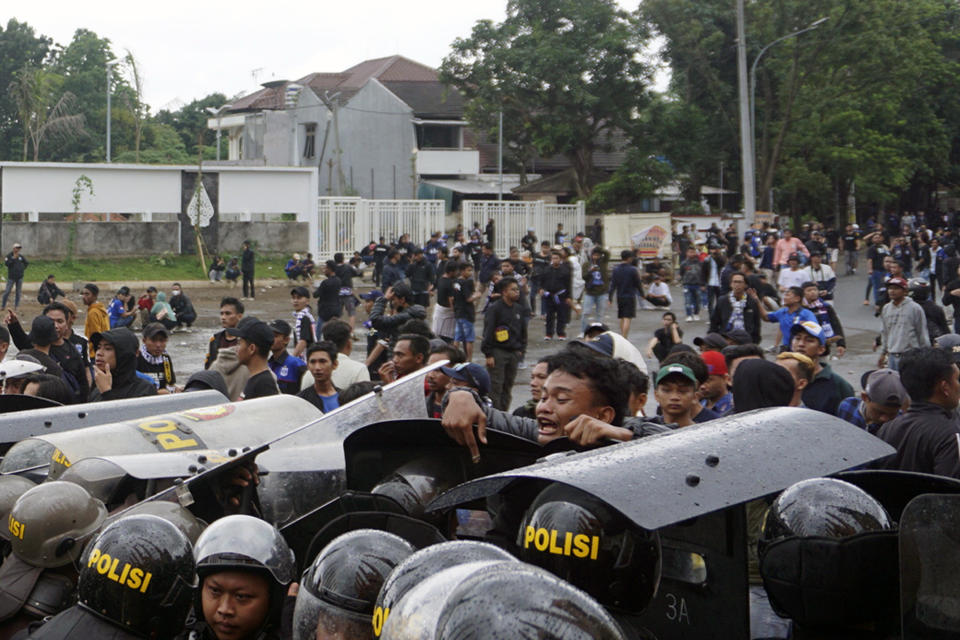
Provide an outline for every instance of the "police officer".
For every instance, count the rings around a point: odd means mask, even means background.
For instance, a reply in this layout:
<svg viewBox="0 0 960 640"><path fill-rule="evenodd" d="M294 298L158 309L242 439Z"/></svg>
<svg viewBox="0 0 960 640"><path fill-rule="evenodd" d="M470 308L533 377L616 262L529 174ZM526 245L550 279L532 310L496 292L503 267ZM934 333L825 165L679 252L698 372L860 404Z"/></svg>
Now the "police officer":
<svg viewBox="0 0 960 640"><path fill-rule="evenodd" d="M293 640L306 640L316 638L368 638L372 636L372 615L375 603L384 581L393 569L415 551L414 547L398 536L384 531L369 529L360 529L339 535L323 548L304 575L302 587L299 591L294 612Z"/></svg>
<svg viewBox="0 0 960 640"><path fill-rule="evenodd" d="M892 518L877 500L858 487L837 478L814 478L791 485L775 499L765 516L758 546L761 576L773 610L781 617L793 619L793 639L843 638L849 640L889 637L899 631L899 594L897 536Z"/></svg>
<svg viewBox="0 0 960 640"><path fill-rule="evenodd" d="M6 521L12 550L0 568L0 637L6 638L34 621L56 614L72 605L78 575L74 566L88 540L92 538L107 516L104 504L78 485L62 481L50 481L29 489L15 502Z"/></svg>
<svg viewBox="0 0 960 640"><path fill-rule="evenodd" d="M282 612L285 606L293 604L293 599L285 597L296 588L291 588L296 572L294 554L276 528L262 520L247 515L232 515L221 518L209 526L196 542L194 553L200 584L200 596L195 604L194 616L187 624L188 632L181 638L193 640L278 640L283 637L280 627Z"/></svg>
<svg viewBox="0 0 960 640"><path fill-rule="evenodd" d="M40 640L59 640L71 638L108 639L169 638L182 631L193 600L197 582L192 548L186 536L170 522L156 516L143 514L124 517L108 526L87 549L82 557L78 589L78 603L59 614L30 634L29 638Z"/></svg>

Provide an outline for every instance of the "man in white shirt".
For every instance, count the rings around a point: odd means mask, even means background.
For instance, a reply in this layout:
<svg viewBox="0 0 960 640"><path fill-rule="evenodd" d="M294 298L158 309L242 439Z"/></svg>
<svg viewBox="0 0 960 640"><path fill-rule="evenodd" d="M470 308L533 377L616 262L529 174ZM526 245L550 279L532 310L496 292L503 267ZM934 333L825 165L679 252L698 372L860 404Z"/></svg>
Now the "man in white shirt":
<svg viewBox="0 0 960 640"><path fill-rule="evenodd" d="M833 292L837 282L837 277L835 272L831 266L822 262L822 255L811 251L810 260L810 264L802 270L805 274L805 282L816 282L819 289L820 297L824 300L828 301L833 300Z"/></svg>
<svg viewBox="0 0 960 640"><path fill-rule="evenodd" d="M803 283L811 279L805 270L800 268L800 259L798 254L794 253L789 256L787 262L788 268L782 269L780 271L778 282L779 289L782 293L793 287L802 287Z"/></svg>
<svg viewBox="0 0 960 640"><path fill-rule="evenodd" d="M345 389L355 382L370 380L369 372L364 363L349 358L352 351L352 331L348 323L340 320L331 320L324 323L321 329L322 339L332 342L336 345L338 351L337 358L337 366L332 373L333 386L341 390ZM312 376L303 376L302 389L313 385L314 381Z"/></svg>
<svg viewBox="0 0 960 640"><path fill-rule="evenodd" d="M670 307L672 303L672 298L669 287L663 280L662 276L657 272L653 277L653 282L649 285L645 300L657 307Z"/></svg>

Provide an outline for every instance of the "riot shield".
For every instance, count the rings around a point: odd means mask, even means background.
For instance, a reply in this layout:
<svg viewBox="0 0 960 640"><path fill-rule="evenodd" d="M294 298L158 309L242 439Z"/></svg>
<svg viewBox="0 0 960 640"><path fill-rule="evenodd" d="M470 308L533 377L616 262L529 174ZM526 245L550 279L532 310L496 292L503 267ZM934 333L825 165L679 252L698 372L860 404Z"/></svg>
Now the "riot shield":
<svg viewBox="0 0 960 640"><path fill-rule="evenodd" d="M125 420L131 420L173 411L181 411L205 407L224 402L226 398L217 391L208 390L195 392L159 395L155 396L32 409L28 411L22 411L4 416L4 427L0 435L0 446L4 449L13 444L32 437L63 432ZM0 473L14 470L0 463ZM0 404L7 398L17 398L21 396L0 396Z"/></svg>
<svg viewBox="0 0 960 640"><path fill-rule="evenodd" d="M266 398L196 408L57 433L44 433L17 443L9 452L12 457L18 448L34 446L32 440L39 440L47 445L51 455L50 477L55 480L72 462L91 456L196 451L207 449L224 450L232 447L253 446L276 440L282 434L313 421L320 415L317 409L307 401L290 395L279 395ZM173 395L188 396L217 392L198 392ZM0 471L15 471L0 465Z"/></svg>
<svg viewBox="0 0 960 640"><path fill-rule="evenodd" d="M0 413L6 414L40 409L60 407L61 403L43 397L19 394L4 394L0 396Z"/></svg>
<svg viewBox="0 0 960 640"><path fill-rule="evenodd" d="M899 543L900 553L902 634L903 640L955 640L960 638L960 554L956 553L960 545L960 495L926 494L914 498L904 509L900 523Z"/></svg>
<svg viewBox="0 0 960 640"><path fill-rule="evenodd" d="M347 485L350 489L368 491L403 465L418 460L433 460L454 463L459 482L531 464L545 455L544 448L535 442L491 429L487 431L488 444L484 446L484 454L478 463L473 463L467 449L454 441L446 434L439 419L403 419L370 424L355 431L344 440L343 449L346 460ZM562 451L564 445L553 445L550 453ZM571 444L563 438L568 449Z"/></svg>
<svg viewBox="0 0 960 640"><path fill-rule="evenodd" d="M530 479L564 483L598 497L642 528L657 529L777 492L800 480L836 473L894 453L892 446L843 420L820 412L796 408L770 408L734 415L670 432L558 458L468 482L438 497L428 510L441 510L500 492L515 482Z"/></svg>
<svg viewBox="0 0 960 640"><path fill-rule="evenodd" d="M899 521L906 506L917 496L928 493L960 494L960 480L944 476L896 470L857 470L838 473L834 477L858 486L879 502L894 520Z"/></svg>

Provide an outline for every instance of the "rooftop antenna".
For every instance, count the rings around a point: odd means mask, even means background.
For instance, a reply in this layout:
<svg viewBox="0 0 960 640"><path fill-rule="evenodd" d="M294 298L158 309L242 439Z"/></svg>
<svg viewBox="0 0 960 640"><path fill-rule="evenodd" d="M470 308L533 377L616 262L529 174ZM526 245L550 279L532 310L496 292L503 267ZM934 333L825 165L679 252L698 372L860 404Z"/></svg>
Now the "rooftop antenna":
<svg viewBox="0 0 960 640"><path fill-rule="evenodd" d="M254 84L258 84L259 77L261 76L264 70L262 66L251 70L250 74L254 82Z"/></svg>

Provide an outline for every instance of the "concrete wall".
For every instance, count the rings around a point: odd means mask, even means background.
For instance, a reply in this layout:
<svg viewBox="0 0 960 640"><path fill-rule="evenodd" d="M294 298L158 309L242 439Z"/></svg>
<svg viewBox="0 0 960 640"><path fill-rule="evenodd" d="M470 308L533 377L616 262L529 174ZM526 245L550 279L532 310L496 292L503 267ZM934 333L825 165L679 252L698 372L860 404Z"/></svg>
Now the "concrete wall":
<svg viewBox="0 0 960 640"><path fill-rule="evenodd" d="M259 252L280 253L306 252L310 250L308 245L309 239L309 224L304 222L221 222L219 228L219 246L223 254L239 254L242 242L249 239Z"/></svg>
<svg viewBox="0 0 960 640"><path fill-rule="evenodd" d="M158 255L165 252L179 253L179 222L126 222L122 223L94 222L80 222L77 227L76 256L81 257L114 257L148 255ZM26 258L61 258L67 256L70 222L3 222L4 253L10 250L14 242L21 242Z"/></svg>
<svg viewBox="0 0 960 640"><path fill-rule="evenodd" d="M118 257L156 255L167 253L179 254L180 226L178 222L82 222L78 224L76 256L81 257ZM248 239L256 245L258 251L270 253L308 252L309 228L308 222L221 222L219 229L219 240L222 253L230 255L239 254L242 242ZM15 242L20 242L28 259L35 258L51 259L67 257L70 222L3 222L4 253L8 252Z"/></svg>

